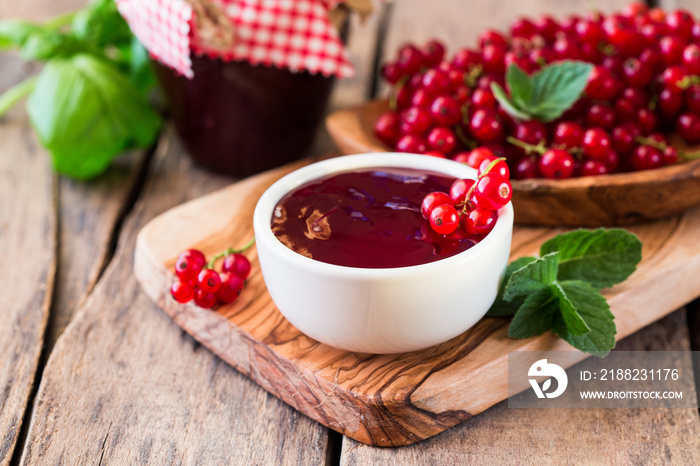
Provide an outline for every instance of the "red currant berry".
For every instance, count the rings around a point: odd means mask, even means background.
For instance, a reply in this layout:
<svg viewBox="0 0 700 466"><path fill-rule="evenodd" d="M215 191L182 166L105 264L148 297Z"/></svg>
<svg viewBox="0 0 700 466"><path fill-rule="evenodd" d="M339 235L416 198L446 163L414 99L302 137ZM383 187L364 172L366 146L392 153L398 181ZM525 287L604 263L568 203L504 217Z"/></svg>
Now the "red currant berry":
<svg viewBox="0 0 700 466"><path fill-rule="evenodd" d="M637 114L637 107L632 100L624 97L620 97L615 101L614 110L614 116L617 121L626 121L635 119Z"/></svg>
<svg viewBox="0 0 700 466"><path fill-rule="evenodd" d="M468 166L468 162L469 153L471 152L463 151L455 154L452 158L453 161L460 163L467 164Z"/></svg>
<svg viewBox="0 0 700 466"><path fill-rule="evenodd" d="M514 178L518 180L535 178L539 175L538 170L538 165L535 159L529 156L525 156L517 160L514 169Z"/></svg>
<svg viewBox="0 0 700 466"><path fill-rule="evenodd" d="M616 120L614 111L608 104L602 103L595 103L589 109L586 118L586 125L593 127L601 127L607 129L611 129L615 124Z"/></svg>
<svg viewBox="0 0 700 466"><path fill-rule="evenodd" d="M546 140L547 138L547 128L541 123L534 120L527 121L521 122L516 125L513 133L515 138L532 145L536 145Z"/></svg>
<svg viewBox="0 0 700 466"><path fill-rule="evenodd" d="M700 85L695 84L688 88L685 93L685 103L689 111L696 114L700 114Z"/></svg>
<svg viewBox="0 0 700 466"><path fill-rule="evenodd" d="M251 270L251 265L247 257L239 253L234 253L226 256L223 261L222 268L222 272L233 274L240 277L244 280L247 278ZM222 281L223 283L223 276Z"/></svg>
<svg viewBox="0 0 700 466"><path fill-rule="evenodd" d="M184 281L191 281L195 280L197 276L204 266L206 262L204 255L200 251L191 249L182 252L177 259L175 266L175 272L178 277Z"/></svg>
<svg viewBox="0 0 700 466"><path fill-rule="evenodd" d="M581 176L591 176L604 175L608 173L608 169L606 165L602 162L597 160L589 160L584 162L581 168Z"/></svg>
<svg viewBox="0 0 700 466"><path fill-rule="evenodd" d="M193 299L195 291L193 287L190 283L178 279L173 282L170 289L172 297L179 303L184 303L188 302Z"/></svg>
<svg viewBox="0 0 700 466"><path fill-rule="evenodd" d="M496 100L491 90L487 89L478 88L473 91L471 98L471 101L474 107L481 108L495 109L497 105Z"/></svg>
<svg viewBox="0 0 700 466"><path fill-rule="evenodd" d="M662 115L668 117L672 117L681 112L684 102L683 95L680 93L674 92L664 87L659 94L658 99L658 107Z"/></svg>
<svg viewBox="0 0 700 466"><path fill-rule="evenodd" d="M556 36L560 29L559 24L552 17L547 15L543 15L535 21L535 25L537 33L541 36L548 42L553 42L556 38Z"/></svg>
<svg viewBox="0 0 700 466"><path fill-rule="evenodd" d="M444 71L439 69L431 68L424 73L422 80L422 88L426 90L429 93L435 96L450 93L451 81L448 74Z"/></svg>
<svg viewBox="0 0 700 466"><path fill-rule="evenodd" d="M700 74L700 46L695 43L686 46L683 52L683 66L687 69L689 73L695 75Z"/></svg>
<svg viewBox="0 0 700 466"><path fill-rule="evenodd" d="M505 72L505 58L506 48L503 46L498 46L493 44L489 44L482 48L482 58L484 69L488 72L501 74Z"/></svg>
<svg viewBox="0 0 700 466"><path fill-rule="evenodd" d="M478 207L494 210L498 210L509 202L512 196L512 188L510 182L500 175L491 173L480 176L477 181L474 193L475 200Z"/></svg>
<svg viewBox="0 0 700 466"><path fill-rule="evenodd" d="M409 134L407 134L400 137L396 144L396 150L399 152L404 152L411 153L420 154L424 153L427 149L426 142L422 137Z"/></svg>
<svg viewBox="0 0 700 466"><path fill-rule="evenodd" d="M460 49L454 56L451 63L454 68L462 71L467 72L477 65L481 65L482 61L481 53L474 50L468 49Z"/></svg>
<svg viewBox="0 0 700 466"><path fill-rule="evenodd" d="M216 291L215 296L218 300L225 304L230 304L236 300L244 286L244 279L233 273L223 272L221 275L221 287Z"/></svg>
<svg viewBox="0 0 700 466"><path fill-rule="evenodd" d="M679 66L672 66L665 69L662 75L663 83L665 88L672 92L679 93L683 91L681 84L687 73L683 67Z"/></svg>
<svg viewBox="0 0 700 466"><path fill-rule="evenodd" d="M418 72L423 64L423 57L422 53L418 48L411 44L406 44L400 48L396 64L400 71L401 75L412 75Z"/></svg>
<svg viewBox="0 0 700 466"><path fill-rule="evenodd" d="M445 54L445 46L440 40L433 39L428 42L425 46L423 50L423 61L425 66L434 66L439 64L442 60Z"/></svg>
<svg viewBox="0 0 700 466"><path fill-rule="evenodd" d="M428 109L434 100L434 96L422 88L418 88L414 93L411 99L411 106L423 109Z"/></svg>
<svg viewBox="0 0 700 466"><path fill-rule="evenodd" d="M565 149L576 148L581 146L583 138L583 128L578 123L566 121L558 124L555 129L553 139L554 144Z"/></svg>
<svg viewBox="0 0 700 466"><path fill-rule="evenodd" d="M523 38L528 39L536 34L536 28L534 24L527 18L520 17L511 23L511 36L515 38Z"/></svg>
<svg viewBox="0 0 700 466"><path fill-rule="evenodd" d="M628 122L613 129L611 136L612 136L611 140L613 148L617 151L623 154L626 154L632 151L636 145L635 139L642 134L639 129L634 123Z"/></svg>
<svg viewBox="0 0 700 466"><path fill-rule="evenodd" d="M380 141L389 146L393 147L399 137L399 118L396 113L389 111L380 115L375 124L374 129L374 133Z"/></svg>
<svg viewBox="0 0 700 466"><path fill-rule="evenodd" d="M506 179L506 180L510 179L510 171L506 161L500 160L492 166L488 173L496 174ZM499 159L494 156L494 157L487 158L482 161L478 168L478 174L480 175L485 174L487 169L491 166L492 163Z"/></svg>
<svg viewBox="0 0 700 466"><path fill-rule="evenodd" d="M656 168L663 166L663 155L660 150L648 145L641 145L636 148L631 157L631 162L634 169L638 171Z"/></svg>
<svg viewBox="0 0 700 466"><path fill-rule="evenodd" d="M665 20L666 24L673 33L676 34L686 41L692 39L692 30L694 22L693 16L689 12L679 9L670 12L666 15Z"/></svg>
<svg viewBox="0 0 700 466"><path fill-rule="evenodd" d="M605 39L605 33L602 27L598 22L591 20L581 20L576 25L576 33L580 42L596 47Z"/></svg>
<svg viewBox="0 0 700 466"><path fill-rule="evenodd" d="M566 179L572 177L574 170L574 159L567 151L559 149L549 149L539 158L539 172L545 177L551 179Z"/></svg>
<svg viewBox="0 0 700 466"><path fill-rule="evenodd" d="M478 169L483 160L487 158L494 158L495 156L492 151L486 148L482 147L477 147L470 152L467 159L467 165L473 168Z"/></svg>
<svg viewBox="0 0 700 466"><path fill-rule="evenodd" d="M449 96L438 96L432 103L430 107L430 115L435 123L439 125L449 126L457 124L462 118L459 104L455 100L455 99Z"/></svg>
<svg viewBox="0 0 700 466"><path fill-rule="evenodd" d="M610 138L607 132L601 128L592 128L587 130L584 134L582 146L584 153L592 159L603 159L611 149L611 145Z"/></svg>
<svg viewBox="0 0 700 466"><path fill-rule="evenodd" d="M466 200L466 196L468 192L474 184L476 180L470 179L457 179L452 183L450 190L450 197L455 204L455 205L464 203L467 199Z"/></svg>
<svg viewBox="0 0 700 466"><path fill-rule="evenodd" d="M700 117L692 113L683 113L678 118L676 126L676 130L679 135L684 138L687 143L694 144L700 142Z"/></svg>
<svg viewBox="0 0 700 466"><path fill-rule="evenodd" d="M426 195L423 199L421 205L421 212L424 218L429 219L431 212L439 205L447 204L451 204L454 202L451 197L447 194L442 192L433 192Z"/></svg>
<svg viewBox="0 0 700 466"><path fill-rule="evenodd" d="M478 40L479 47L482 49L489 45L495 45L504 48L508 48L508 42L506 38L499 32L492 29L487 29L479 35Z"/></svg>
<svg viewBox="0 0 700 466"><path fill-rule="evenodd" d="M475 111L470 120L470 130L473 136L480 142L494 142L503 138L503 128L494 111L482 108Z"/></svg>
<svg viewBox="0 0 700 466"><path fill-rule="evenodd" d="M618 86L617 82L609 70L601 66L595 66L589 75L589 79L586 88L586 92L589 97L596 100L610 100L618 93Z"/></svg>
<svg viewBox="0 0 700 466"><path fill-rule="evenodd" d="M409 134L417 136L422 136L430 128L432 121L428 111L418 107L412 107L402 112L400 120L400 132L403 134Z"/></svg>
<svg viewBox="0 0 700 466"><path fill-rule="evenodd" d="M455 231L459 225L459 216L454 206L447 204L437 205L431 212L429 220L432 228L438 234L446 235Z"/></svg>
<svg viewBox="0 0 700 466"><path fill-rule="evenodd" d="M629 17L633 17L645 15L649 9L646 3L641 1L635 1L623 6L623 7L620 13L624 16Z"/></svg>
<svg viewBox="0 0 700 466"><path fill-rule="evenodd" d="M659 56L661 62L666 66L682 63L682 57L686 44L683 40L676 36L664 36L659 40L658 45L660 53Z"/></svg>
<svg viewBox="0 0 700 466"><path fill-rule="evenodd" d="M643 87L649 84L653 77L653 68L648 64L639 60L637 57L631 57L624 61L622 67L622 72L628 85L635 87Z"/></svg>
<svg viewBox="0 0 700 466"><path fill-rule="evenodd" d="M443 154L448 154L454 150L457 142L455 134L450 128L438 126L440 127L434 127L428 134L427 139L428 147Z"/></svg>
<svg viewBox="0 0 700 466"><path fill-rule="evenodd" d="M648 134L655 131L658 125L658 120L656 114L652 111L647 108L640 108L637 113L637 122L643 134Z"/></svg>
<svg viewBox="0 0 700 466"><path fill-rule="evenodd" d="M424 153L423 154L423 155L433 157L445 159L447 158L445 154L437 150L429 150Z"/></svg>
<svg viewBox="0 0 700 466"><path fill-rule="evenodd" d="M401 79L402 75L402 71L400 67L395 63L387 63L382 66L381 71L382 76L391 84L395 84Z"/></svg>
<svg viewBox="0 0 700 466"><path fill-rule="evenodd" d="M217 301L214 293L205 291L201 289L197 289L194 295L194 300L196 305L201 308L206 309L213 308Z"/></svg>
<svg viewBox="0 0 700 466"><path fill-rule="evenodd" d="M212 269L203 269L197 277L197 286L200 290L211 293L215 292L219 289L221 282L220 277L218 273Z"/></svg>
<svg viewBox="0 0 700 466"><path fill-rule="evenodd" d="M486 209L477 207L466 216L464 220L464 228L469 234L482 236L487 234L492 230L495 225L497 217L496 212Z"/></svg>
<svg viewBox="0 0 700 466"><path fill-rule="evenodd" d="M666 165L670 165L676 163L678 160L678 155L677 151L674 147L670 146L668 146L664 149L663 154L663 164Z"/></svg>
<svg viewBox="0 0 700 466"><path fill-rule="evenodd" d="M612 149L608 154L606 158L602 161L608 169L608 173L614 173L618 169L620 162L620 158L617 152Z"/></svg>

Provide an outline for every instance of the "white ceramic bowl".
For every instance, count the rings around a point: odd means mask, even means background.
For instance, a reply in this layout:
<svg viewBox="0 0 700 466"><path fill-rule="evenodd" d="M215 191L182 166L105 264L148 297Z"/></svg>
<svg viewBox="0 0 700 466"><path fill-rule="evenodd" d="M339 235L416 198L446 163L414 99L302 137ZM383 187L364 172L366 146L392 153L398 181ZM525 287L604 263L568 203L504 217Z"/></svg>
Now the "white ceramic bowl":
<svg viewBox="0 0 700 466"><path fill-rule="evenodd" d="M346 350L371 353L395 353L422 349L448 340L464 332L481 319L493 303L509 257L513 220L513 209L510 203L500 210L495 227L482 241L462 253L430 263L407 267L378 269L357 268L328 264L302 256L283 245L272 232L270 224L275 206L282 197L306 182L337 172L372 167L403 167L443 173L459 178L476 178L476 171L462 164L429 156L393 153L374 153L339 157L312 164L290 173L269 187L259 200L254 213L254 229L260 265L269 293L282 314L298 329L318 341Z"/></svg>

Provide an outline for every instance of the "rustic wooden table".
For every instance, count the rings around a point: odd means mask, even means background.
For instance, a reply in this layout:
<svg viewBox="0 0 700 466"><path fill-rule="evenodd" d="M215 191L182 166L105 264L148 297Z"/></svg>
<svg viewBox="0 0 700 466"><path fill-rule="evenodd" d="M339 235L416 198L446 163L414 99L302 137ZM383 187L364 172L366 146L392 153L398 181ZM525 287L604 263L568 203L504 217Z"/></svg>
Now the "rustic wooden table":
<svg viewBox="0 0 700 466"><path fill-rule="evenodd" d="M425 442L397 449L371 448L330 431L277 400L199 345L144 295L132 274L135 235L155 214L233 182L193 166L172 130L167 128L152 152L125 154L104 176L83 184L52 175L48 156L39 145L20 106L0 121L0 255L3 259L0 276L4 298L0 310L0 465L15 464L358 464L375 463L596 464L700 464L700 421L695 410L508 410L503 403ZM503 27L517 15L562 14L585 11L585 1L511 0L480 2L403 0L383 7L388 11L365 22L353 21L349 47L359 75L336 85L333 107L357 104L378 92L373 77L375 52L392 50L407 37L420 42L436 35L453 46L472 43L479 30L487 26ZM631 350L700 350L700 307L696 302L622 341L617 348ZM20 17L40 20L81 5L82 0L0 2L0 18ZM22 65L15 55L0 56L0 92L37 70L33 65ZM660 1L665 7L685 6L700 15L700 0ZM322 132L313 152L319 154L333 147ZM626 1L598 1L603 10L617 9Z"/></svg>

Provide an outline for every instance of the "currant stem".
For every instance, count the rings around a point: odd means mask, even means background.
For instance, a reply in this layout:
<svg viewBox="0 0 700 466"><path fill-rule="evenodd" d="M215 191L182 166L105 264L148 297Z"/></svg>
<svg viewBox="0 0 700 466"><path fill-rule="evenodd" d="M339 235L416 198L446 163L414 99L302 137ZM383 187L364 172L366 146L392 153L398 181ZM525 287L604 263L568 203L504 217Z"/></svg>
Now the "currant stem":
<svg viewBox="0 0 700 466"><path fill-rule="evenodd" d="M522 149L526 152L526 155L529 155L534 152L541 155L545 153L547 149L542 141L537 145L533 145L520 140L512 136L507 136L506 141Z"/></svg>
<svg viewBox="0 0 700 466"><path fill-rule="evenodd" d="M391 111L396 112L398 105L397 99L399 90L405 85L409 78L409 75L404 75L397 81L390 93L389 102L389 106Z"/></svg>
<svg viewBox="0 0 700 466"><path fill-rule="evenodd" d="M479 181L486 175L501 161L505 162L506 158L502 157L492 161L483 172L479 174L474 184L470 188L465 197L465 206L469 203Z"/></svg>
<svg viewBox="0 0 700 466"><path fill-rule="evenodd" d="M209 269L213 269L215 265L216 261L228 255L240 253L244 252L255 244L255 237L253 237L249 242L245 244L242 248L238 249L231 247L222 252L215 255L209 261L204 268Z"/></svg>
<svg viewBox="0 0 700 466"><path fill-rule="evenodd" d="M456 135L461 142L471 149L473 149L477 147L477 146L476 142L469 139L464 132L460 125L456 125L455 127L455 131Z"/></svg>
<svg viewBox="0 0 700 466"><path fill-rule="evenodd" d="M662 151L666 149L667 145L664 143L649 137L642 136L638 136L635 141L643 145L647 145L653 147Z"/></svg>

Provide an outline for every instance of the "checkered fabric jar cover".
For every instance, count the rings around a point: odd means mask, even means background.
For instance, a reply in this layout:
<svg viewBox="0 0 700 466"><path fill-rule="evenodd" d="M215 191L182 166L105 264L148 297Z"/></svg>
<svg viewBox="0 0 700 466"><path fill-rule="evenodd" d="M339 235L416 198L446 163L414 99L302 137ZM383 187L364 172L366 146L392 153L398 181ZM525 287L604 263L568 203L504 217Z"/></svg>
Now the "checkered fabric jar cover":
<svg viewBox="0 0 700 466"><path fill-rule="evenodd" d="M349 77L355 73L336 28L329 19L329 11L344 0L116 0L120 12L130 26L133 32L153 57L189 78L193 77L190 52L211 57L219 57L226 61L237 61L244 60L252 64L287 68L293 71L307 71L313 74L320 73L326 76Z"/></svg>

